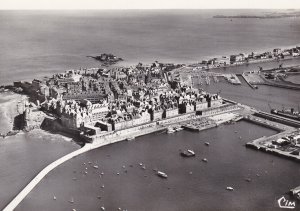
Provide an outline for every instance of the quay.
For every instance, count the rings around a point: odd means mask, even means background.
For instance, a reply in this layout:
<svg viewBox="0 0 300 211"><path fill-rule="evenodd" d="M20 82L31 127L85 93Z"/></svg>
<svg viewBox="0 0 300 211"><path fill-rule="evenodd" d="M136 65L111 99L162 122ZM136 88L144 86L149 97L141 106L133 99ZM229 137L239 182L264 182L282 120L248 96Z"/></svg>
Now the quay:
<svg viewBox="0 0 300 211"><path fill-rule="evenodd" d="M277 131L280 132L281 132L292 129L292 127L282 124L278 122L271 121L267 119L261 118L253 115L249 115L244 117L244 120L250 122L266 127Z"/></svg>
<svg viewBox="0 0 300 211"><path fill-rule="evenodd" d="M273 144L272 146L272 141L277 140L284 136L288 136L296 132L300 132L297 130L288 130L290 131L285 131L281 133L279 133L269 137L262 137L247 143L246 146L247 147L251 148L272 154L289 159L299 162L300 162L299 149L300 151L299 147L289 147L285 150L284 151L282 147L275 148Z"/></svg>
<svg viewBox="0 0 300 211"><path fill-rule="evenodd" d="M255 85L263 85L264 83L264 82L261 77L257 74L251 73L242 73L241 75L242 77L246 82L252 89L256 89L258 87Z"/></svg>
<svg viewBox="0 0 300 211"><path fill-rule="evenodd" d="M237 76L236 74L222 74L223 77L230 83L236 85L240 85L241 83L241 82Z"/></svg>
<svg viewBox="0 0 300 211"><path fill-rule="evenodd" d="M260 117L281 123L284 125L290 126L293 127L300 128L300 121L295 120L291 119L276 115L268 113L261 111L258 112L254 114L254 115L258 117Z"/></svg>

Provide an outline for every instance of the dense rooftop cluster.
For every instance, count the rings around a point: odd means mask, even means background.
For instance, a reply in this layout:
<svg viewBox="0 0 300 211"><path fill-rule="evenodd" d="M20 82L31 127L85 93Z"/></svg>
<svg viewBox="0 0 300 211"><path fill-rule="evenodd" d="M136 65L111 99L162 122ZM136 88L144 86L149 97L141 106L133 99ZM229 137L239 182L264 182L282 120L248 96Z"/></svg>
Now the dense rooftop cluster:
<svg viewBox="0 0 300 211"><path fill-rule="evenodd" d="M137 66L128 68L122 67L117 67L109 69L98 68L74 70L70 70L60 74L56 74L51 77L41 81L36 79L29 83L16 82L15 85L20 87L38 99L38 103L41 108L55 115L60 119L62 124L68 128L74 129L87 128L97 128L102 131L118 130L145 123L171 117L185 113L194 112L222 104L221 98L217 95L211 95L193 88L185 84L175 81L175 87L171 88L170 83L169 71L172 65L167 64L161 64L156 62L151 65L146 65L138 64Z"/></svg>

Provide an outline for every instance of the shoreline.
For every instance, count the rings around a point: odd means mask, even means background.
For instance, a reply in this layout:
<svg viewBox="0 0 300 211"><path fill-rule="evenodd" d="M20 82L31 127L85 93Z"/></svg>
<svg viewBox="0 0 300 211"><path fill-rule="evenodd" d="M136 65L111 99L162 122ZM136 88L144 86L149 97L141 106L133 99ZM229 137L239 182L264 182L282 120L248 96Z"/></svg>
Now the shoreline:
<svg viewBox="0 0 300 211"><path fill-rule="evenodd" d="M201 61L198 61L200 60L208 60L214 58L220 58L224 56L228 57L231 55L239 54L241 53L248 54L247 51L256 52L260 54L266 52L271 51L275 48L279 48L283 50L288 49L295 48L296 46L300 46L300 42L292 45L286 45L274 47L269 47L257 49L250 50L250 49L245 50L241 50L241 52L226 52L221 55L221 54L202 56L197 62L194 58L191 62L191 60L183 59L174 59L168 58L161 61L158 60L158 62L168 64L183 64L187 67L189 67L195 65L199 65ZM155 59L142 58L130 61L131 60L126 60L124 57L124 61L120 61L119 63L112 65L108 66L108 68L120 67L124 67L126 68L130 67L135 66L140 62L146 64L151 64L155 62ZM244 62L240 64L231 64L226 66L216 67L211 67L207 69L201 69L204 70L212 70L221 69L240 66L246 65L273 62L277 60L273 58L271 59L266 59L254 60L247 62L249 63ZM290 56L287 58L280 59L278 62L281 62L290 60L299 59L300 55L295 57ZM49 77L54 73L50 72L45 72L45 75L36 78L40 79L45 77ZM11 84L17 80L13 80L2 84L0 84L0 86L7 86ZM32 78L28 76L26 79L17 79L23 81L24 81L28 80ZM96 68L101 68L101 63L98 64L100 65L96 66L95 64ZM72 69L78 69L78 67L72 67L74 68L69 68ZM91 69L94 67L89 67L86 69Z"/></svg>
<svg viewBox="0 0 300 211"><path fill-rule="evenodd" d="M67 161L81 154L98 148L107 145L115 143L122 141L129 140L133 138L139 137L166 130L167 126L171 125L178 124L178 121L171 121L178 118L176 117L169 120L162 120L162 122L165 121L163 125L156 126L156 122L154 127L148 127L136 126L137 130L134 129L127 132L126 135L113 134L107 134L94 140L93 143L86 143L83 147L68 154L60 158L53 162L48 165L43 169L32 179L30 183L25 186L13 199L11 202L6 205L3 211L9 211L15 209L21 202L47 174L58 166ZM220 115L227 111L226 110L222 111L217 115ZM231 108L234 109L229 111L237 110L237 108ZM117 131L120 132L127 131L125 129L122 131ZM188 117L193 114L187 114ZM212 117L215 115L207 115ZM230 121L227 118L226 121ZM208 127L203 130L210 128ZM235 116L233 114L232 118Z"/></svg>
<svg viewBox="0 0 300 211"><path fill-rule="evenodd" d="M7 134L11 132L15 131L14 124L15 119L18 115L22 114L22 109L20 104L28 97L25 95L19 94L11 92L7 92L4 94L5 93L0 93L0 99L5 101L4 102L0 102L0 115L1 117L0 122L2 126L1 127L0 131L1 135Z"/></svg>

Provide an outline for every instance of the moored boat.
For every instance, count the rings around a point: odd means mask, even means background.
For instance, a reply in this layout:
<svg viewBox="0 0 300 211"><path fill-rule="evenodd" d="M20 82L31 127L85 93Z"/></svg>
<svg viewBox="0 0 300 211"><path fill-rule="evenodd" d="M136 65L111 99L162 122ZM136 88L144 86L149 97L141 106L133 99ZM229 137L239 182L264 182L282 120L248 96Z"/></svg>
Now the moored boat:
<svg viewBox="0 0 300 211"><path fill-rule="evenodd" d="M164 178L168 178L167 174L163 172L159 171L157 171L157 175L160 177Z"/></svg>
<svg viewBox="0 0 300 211"><path fill-rule="evenodd" d="M235 189L233 188L229 186L230 187L226 187L226 190L231 191L233 191Z"/></svg>
<svg viewBox="0 0 300 211"><path fill-rule="evenodd" d="M170 134L175 132L177 131L173 129L175 128L170 127L167 129L167 133Z"/></svg>
<svg viewBox="0 0 300 211"><path fill-rule="evenodd" d="M181 156L186 157L191 157L195 156L195 152L193 150L187 149L189 150L185 150L180 152Z"/></svg>

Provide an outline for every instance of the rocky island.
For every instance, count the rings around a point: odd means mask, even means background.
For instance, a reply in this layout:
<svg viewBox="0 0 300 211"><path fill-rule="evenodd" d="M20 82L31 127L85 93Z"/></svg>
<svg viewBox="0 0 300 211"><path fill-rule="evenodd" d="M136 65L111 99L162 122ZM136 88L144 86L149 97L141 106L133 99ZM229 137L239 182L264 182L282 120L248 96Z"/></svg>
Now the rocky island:
<svg viewBox="0 0 300 211"><path fill-rule="evenodd" d="M105 66L111 65L116 63L120 61L123 61L123 59L114 55L110 53L103 53L97 56L86 56L89 57L101 62Z"/></svg>

